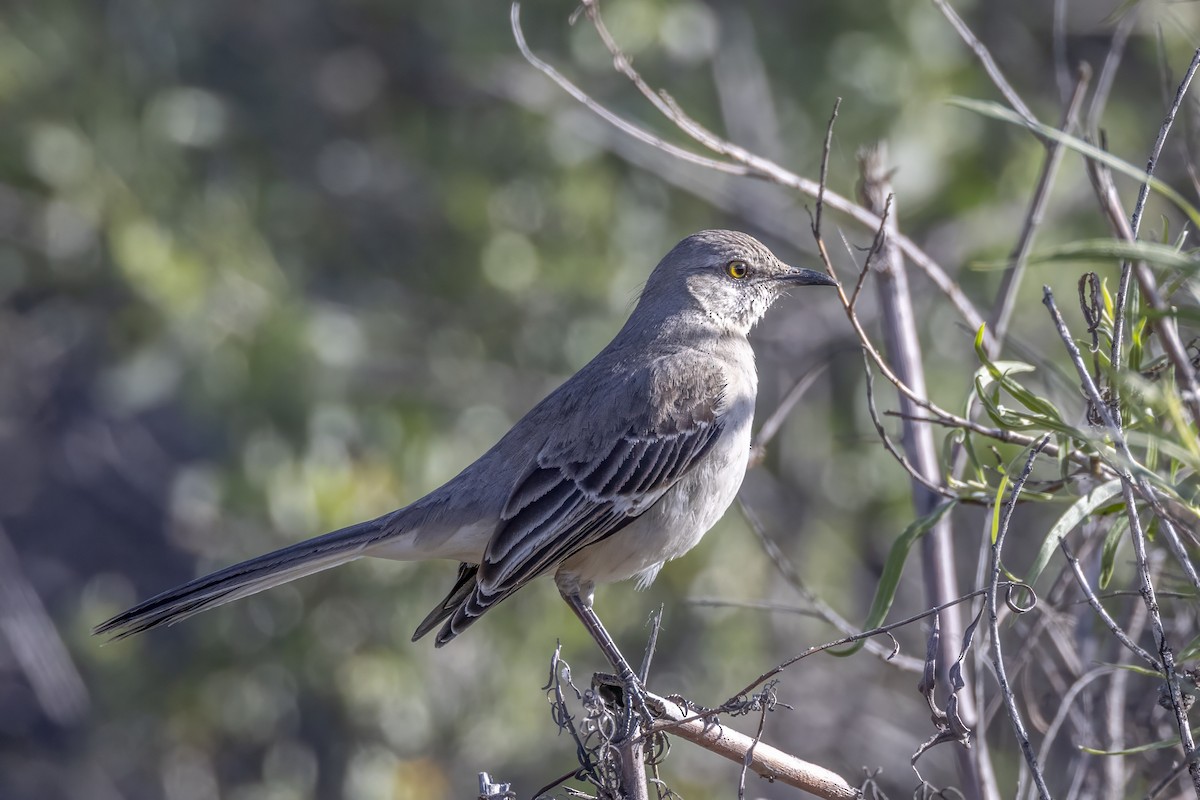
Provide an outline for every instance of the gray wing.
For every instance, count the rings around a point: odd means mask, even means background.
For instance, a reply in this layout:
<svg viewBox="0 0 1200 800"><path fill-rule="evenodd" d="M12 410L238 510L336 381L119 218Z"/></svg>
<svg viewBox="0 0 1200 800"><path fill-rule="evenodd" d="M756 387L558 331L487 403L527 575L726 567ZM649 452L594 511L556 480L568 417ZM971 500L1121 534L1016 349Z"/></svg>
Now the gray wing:
<svg viewBox="0 0 1200 800"><path fill-rule="evenodd" d="M508 499L499 524L475 576L473 591L465 592L461 583L435 614L448 619L436 638L438 647L453 638L493 606L536 577L552 569L578 551L616 533L655 504L661 496L700 461L719 437L725 421L715 414L720 397L671 415L652 426L636 427L612 439L612 445L588 460L539 456L536 466L519 481Z"/></svg>

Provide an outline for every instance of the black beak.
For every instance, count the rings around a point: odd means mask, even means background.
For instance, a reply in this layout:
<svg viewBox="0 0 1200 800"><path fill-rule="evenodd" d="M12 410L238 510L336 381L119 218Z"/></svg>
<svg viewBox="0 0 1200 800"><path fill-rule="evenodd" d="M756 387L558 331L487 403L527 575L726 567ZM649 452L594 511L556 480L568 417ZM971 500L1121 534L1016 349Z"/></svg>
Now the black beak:
<svg viewBox="0 0 1200 800"><path fill-rule="evenodd" d="M836 281L824 273L814 270L791 267L787 267L787 271L775 276L778 281L800 285L812 285L837 286Z"/></svg>

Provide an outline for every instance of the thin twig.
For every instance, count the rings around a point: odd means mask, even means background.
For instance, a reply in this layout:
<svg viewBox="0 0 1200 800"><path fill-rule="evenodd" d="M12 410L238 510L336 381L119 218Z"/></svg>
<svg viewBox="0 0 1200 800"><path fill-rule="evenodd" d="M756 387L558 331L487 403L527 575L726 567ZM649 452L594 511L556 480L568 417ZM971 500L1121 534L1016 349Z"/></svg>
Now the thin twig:
<svg viewBox="0 0 1200 800"><path fill-rule="evenodd" d="M764 732L766 716L770 708L769 704L764 702L760 711L760 718L756 733L745 753L739 778L738 793L738 800L745 800L745 782L749 768L753 761L755 749L761 741Z"/></svg>
<svg viewBox="0 0 1200 800"><path fill-rule="evenodd" d="M510 12L511 27L518 49L526 61L552 80L561 88L591 111L626 134L684 161L729 174L747 176L753 173L745 166L712 159L681 148L621 118L593 99L551 65L537 57L528 46L519 19L520 3L513 3Z"/></svg>
<svg viewBox="0 0 1200 800"><path fill-rule="evenodd" d="M1131 475L1127 465L1118 465L1122 477L1123 493L1141 584L1140 589L1149 614L1153 633L1165 675L1167 688L1184 753L1198 798L1200 798L1200 766L1194 758L1195 748L1176 670L1174 653L1167 641L1146 554L1146 539L1137 510L1134 486L1138 486L1144 498L1153 505L1157 502L1144 474ZM1123 456L1134 463L1118 423L1103 400L1057 307L1049 287L1044 287L1044 300L1087 394L1091 399ZM1159 516L1163 532L1173 531L1173 527L1163 514ZM1186 570L1191 566L1185 552L1182 563ZM1189 577L1196 585L1194 569Z"/></svg>
<svg viewBox="0 0 1200 800"><path fill-rule="evenodd" d="M1116 667L1105 666L1093 669L1077 678L1070 687L1063 695L1055 716L1047 728L1037 756L1039 763L1048 763L1050 751L1058 732L1072 708L1076 696L1089 684L1098 678L1119 671Z"/></svg>
<svg viewBox="0 0 1200 800"><path fill-rule="evenodd" d="M830 117L827 124L826 133L823 144L813 224L814 235L819 237L821 230L822 214L824 203L824 197L827 185L828 168L833 132L842 100L839 96L835 101Z"/></svg>
<svg viewBox="0 0 1200 800"><path fill-rule="evenodd" d="M875 235L857 279L849 301L851 309L856 305L867 276L870 272L875 260L882 251L888 235L889 227L889 218L891 214L894 197L890 193L885 200L882 212L880 216L881 220L880 227L876 230ZM843 243L849 248L843 237Z"/></svg>
<svg viewBox="0 0 1200 800"><path fill-rule="evenodd" d="M1129 7L1116 27L1102 68L1098 77L1085 124L1087 132L1092 133L1096 131L1104 111L1129 37L1136 23L1139 6L1135 4Z"/></svg>
<svg viewBox="0 0 1200 800"><path fill-rule="evenodd" d="M844 634L851 635L858 633L857 628L833 609L817 594L808 587L799 571L794 564L767 533L765 526L756 512L739 496L738 506L770 562L790 586L808 603L811 609L803 610L823 620ZM892 649L868 639L865 644L866 649L896 667L910 671L920 671L922 665L914 658L895 654ZM801 611L797 609L769 607L773 610L786 610Z"/></svg>
<svg viewBox="0 0 1200 800"><path fill-rule="evenodd" d="M864 352L863 356L866 398L869 415L884 449L895 459L914 481L919 483L928 490L947 498L959 498L958 494L938 482L932 481L915 468L906 456L898 450L883 426L876 406L874 394L874 376L868 356Z"/></svg>
<svg viewBox="0 0 1200 800"><path fill-rule="evenodd" d="M1065 154L1065 149L1057 139L1046 139L1046 150L1035 191L1032 198L1016 244L1010 256L1010 264L1003 274L994 305L992 329L995 343L989 353L995 359L1005 338L1016 300L1016 296L1037 231L1043 220L1046 204L1057 173ZM1090 81L1091 69L1085 64L1081 64L1077 73L1074 89L1059 128L1070 135L1075 129L1080 108Z"/></svg>
<svg viewBox="0 0 1200 800"><path fill-rule="evenodd" d="M750 460L747 467L752 467L762 462L766 452L766 447L779 431L790 412L827 368L827 364L821 364L802 375L791 388L777 407L763 423L752 443Z"/></svg>
<svg viewBox="0 0 1200 800"><path fill-rule="evenodd" d="M967 593L939 606L935 606L905 619L810 648L782 662L761 675L733 696L734 700L747 695L759 686L800 661L823 651L881 635L890 635L890 632L939 613L947 608L958 605L986 592L985 588ZM1000 584L1009 587L1021 587L1032 593L1032 588L1020 583L1005 581Z"/></svg>
<svg viewBox="0 0 1200 800"><path fill-rule="evenodd" d="M1162 666L1149 652L1135 643L1116 622L1102 605L1091 588L1077 558L1076 558L1064 537L1060 541L1060 546L1072 570L1076 580L1088 603L1118 640L1129 650L1140 657L1154 670L1162 672Z"/></svg>
<svg viewBox="0 0 1200 800"><path fill-rule="evenodd" d="M1146 165L1147 179L1142 183L1131 219L1132 238L1137 238L1145 205L1149 192L1149 180L1153 175L1164 144L1185 97L1192 79L1200 65L1200 48L1198 48L1177 89L1174 100L1169 108L1160 128Z"/></svg>
<svg viewBox="0 0 1200 800"><path fill-rule="evenodd" d="M1008 680L1003 659L999 631L996 599L1001 568L1001 553L1017 499L1032 470L1035 461L1049 439L1048 434L1034 446L1021 473L1013 485L991 548L990 577L986 598L992 648L992 663L1013 731L1018 740L1026 762L1031 772L1041 800L1050 800L1050 795L1036 755L1033 750Z"/></svg>
<svg viewBox="0 0 1200 800"><path fill-rule="evenodd" d="M896 411L885 411L883 416L892 416L910 419L920 422L968 431L1003 443L1029 447L1037 441L1037 437L1031 436L1000 428L990 427L974 421L948 413L937 414L933 418L919 415L909 415ZM1095 458L1078 450L1072 449L1065 454L1067 459L1089 470L1101 469L1101 474L1108 474L1106 465L1096 463ZM1061 451L1056 445L1047 445L1045 451L1047 455L1058 457ZM1112 472L1111 477L1116 477L1116 473Z"/></svg>
<svg viewBox="0 0 1200 800"><path fill-rule="evenodd" d="M643 685L647 684L651 664L656 650L658 639L660 633L664 606L660 605L658 609L652 613L649 619L651 630L644 652L642 663L638 672L639 679Z"/></svg>
<svg viewBox="0 0 1200 800"><path fill-rule="evenodd" d="M813 197L822 191L819 183L801 176L768 159L759 156L714 135L689 116L667 95L654 92L638 75L634 84L644 88L657 99L651 101L671 122L697 141L736 163L732 165L726 162L709 159L674 146L667 148L659 147L660 138L622 119L603 107L550 65L535 56L526 42L519 21L519 3L514 3L510 17L513 33L522 56L533 66L552 80L573 97L607 121L640 140L676 157L731 174L760 178ZM977 330L984 322L983 317L941 265L906 236L898 235L894 241L905 254L947 297L972 330ZM872 230L879 227L880 219L865 208L825 188L822 202ZM637 74L610 35L605 41L617 67L627 76ZM601 20L593 0L589 0L586 9L591 20Z"/></svg>
<svg viewBox="0 0 1200 800"><path fill-rule="evenodd" d="M1160 795L1172 784L1194 763L1195 759L1189 760L1185 760L1177 764L1163 776L1161 780L1152 787L1145 796L1144 800L1154 800Z"/></svg>
<svg viewBox="0 0 1200 800"><path fill-rule="evenodd" d="M959 36L978 58L989 77L1014 110L1028 122L1036 122L1036 117L1003 75L987 48L978 38L945 0L933 0L933 3L946 18Z"/></svg>

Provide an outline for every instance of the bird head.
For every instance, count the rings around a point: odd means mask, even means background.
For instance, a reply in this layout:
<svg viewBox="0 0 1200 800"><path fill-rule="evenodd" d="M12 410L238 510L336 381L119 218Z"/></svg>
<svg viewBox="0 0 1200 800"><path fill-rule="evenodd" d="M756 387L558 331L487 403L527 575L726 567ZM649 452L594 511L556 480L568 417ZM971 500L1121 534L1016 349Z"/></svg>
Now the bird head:
<svg viewBox="0 0 1200 800"><path fill-rule="evenodd" d="M790 266L782 262L764 245L753 237L740 232L724 230L705 230L685 238L666 255L652 273L643 292L643 301L664 302L681 298L721 327L744 335L762 318L775 300L791 286L808 285L836 285L835 281L824 273Z"/></svg>

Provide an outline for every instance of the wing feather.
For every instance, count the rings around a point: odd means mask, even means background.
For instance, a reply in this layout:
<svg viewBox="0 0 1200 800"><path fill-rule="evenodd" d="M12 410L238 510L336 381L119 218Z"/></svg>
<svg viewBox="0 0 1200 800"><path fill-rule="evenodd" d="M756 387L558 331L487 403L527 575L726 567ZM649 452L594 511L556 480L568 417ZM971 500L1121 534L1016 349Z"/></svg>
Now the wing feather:
<svg viewBox="0 0 1200 800"><path fill-rule="evenodd" d="M578 551L616 533L655 504L659 498L702 459L720 435L724 422L714 411L720 396L708 403L678 411L651 428L633 428L614 438L609 447L587 462L543 455L512 491L498 527L479 566L473 591L468 595L451 593L461 603L446 621L436 640L439 646L453 638L487 610L536 577L552 569Z"/></svg>
<svg viewBox="0 0 1200 800"><path fill-rule="evenodd" d="M635 484L640 481L635 479L635 475L639 477L639 472L643 473L648 467L653 469L653 464L644 457L651 442L642 440L633 442L628 455L620 467L596 494L601 498L612 498L628 494L628 490L634 487L627 486L631 481Z"/></svg>
<svg viewBox="0 0 1200 800"><path fill-rule="evenodd" d="M637 442L624 436L605 456L593 462L579 465L572 477L581 489L600 495L623 467L627 465Z"/></svg>

